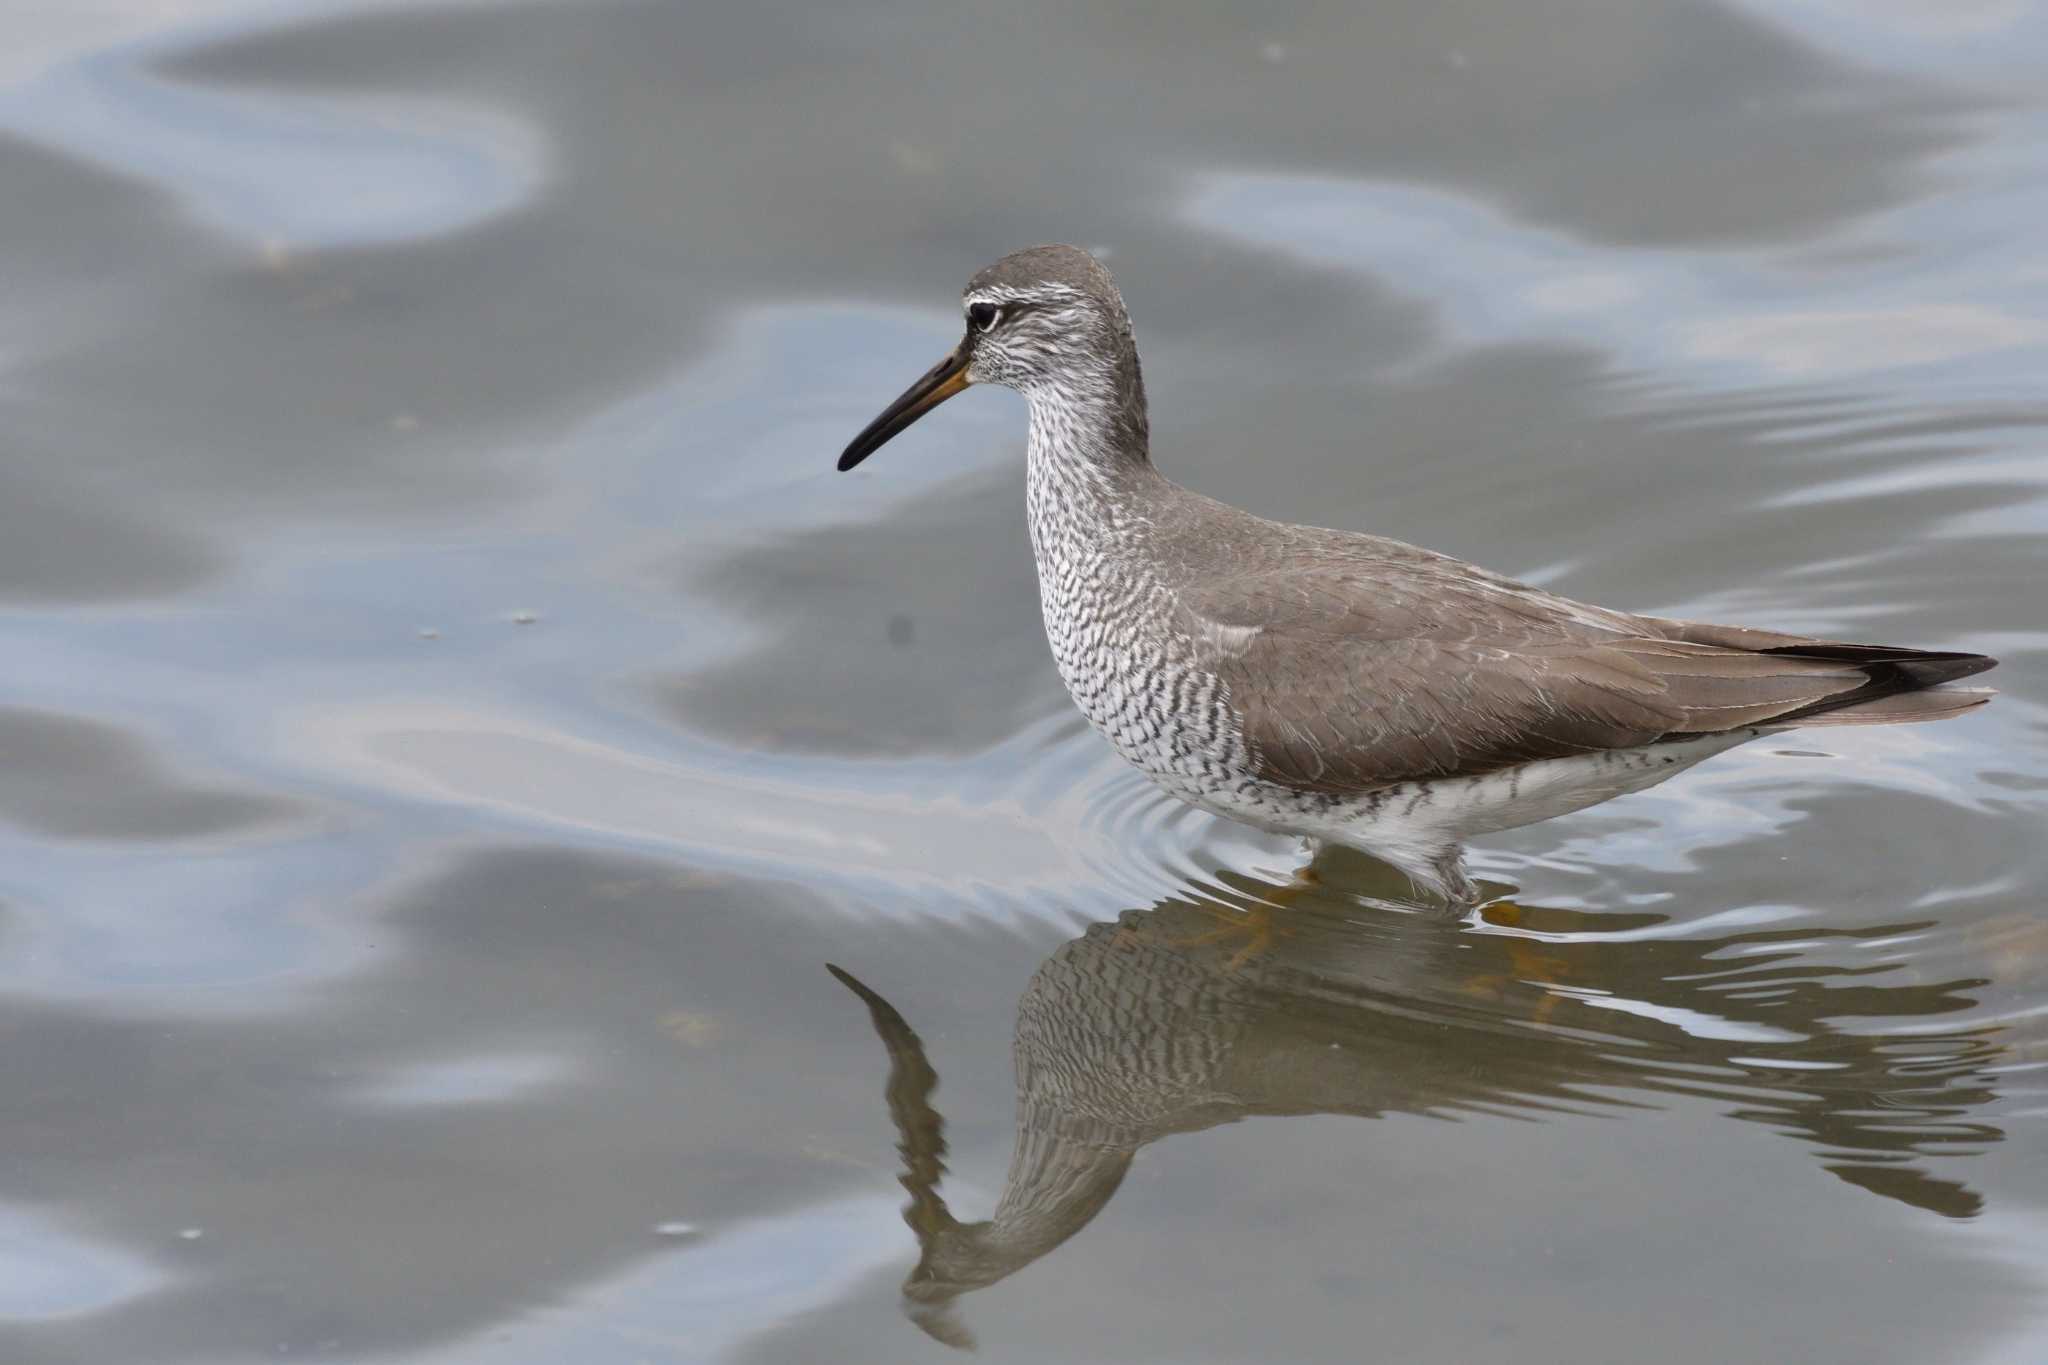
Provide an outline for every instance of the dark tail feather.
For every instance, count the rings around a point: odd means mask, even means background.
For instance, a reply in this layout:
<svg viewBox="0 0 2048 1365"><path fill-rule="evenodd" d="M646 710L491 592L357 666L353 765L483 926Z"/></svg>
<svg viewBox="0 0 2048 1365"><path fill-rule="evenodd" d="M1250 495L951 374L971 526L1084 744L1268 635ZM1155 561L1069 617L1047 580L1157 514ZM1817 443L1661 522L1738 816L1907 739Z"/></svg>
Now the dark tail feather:
<svg viewBox="0 0 2048 1365"><path fill-rule="evenodd" d="M1993 657L1969 653L1926 651L1893 647L1814 642L1809 644L1774 647L1758 651L1764 653L1819 658L1865 666L1876 682L1885 668L1895 669L1914 685L1926 687L1987 671L1998 663Z"/></svg>
<svg viewBox="0 0 2048 1365"><path fill-rule="evenodd" d="M1779 717L1777 721L1807 726L1909 723L1941 719L1982 705L1996 693L1991 689L1947 689L1938 685L1984 672L1997 664L1995 658L1977 654L1817 641L1771 647L1758 652L1816 658L1855 664L1871 679L1865 686Z"/></svg>

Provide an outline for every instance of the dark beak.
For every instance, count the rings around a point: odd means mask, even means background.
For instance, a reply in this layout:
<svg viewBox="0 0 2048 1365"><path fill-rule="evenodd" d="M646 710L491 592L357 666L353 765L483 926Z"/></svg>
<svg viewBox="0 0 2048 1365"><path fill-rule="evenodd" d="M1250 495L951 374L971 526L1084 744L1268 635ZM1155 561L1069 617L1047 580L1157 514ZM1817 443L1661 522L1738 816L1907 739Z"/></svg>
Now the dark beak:
<svg viewBox="0 0 2048 1365"><path fill-rule="evenodd" d="M966 374L969 357L968 341L964 338L961 343L890 405L851 442L839 459L837 469L843 472L853 468L928 411L969 386Z"/></svg>

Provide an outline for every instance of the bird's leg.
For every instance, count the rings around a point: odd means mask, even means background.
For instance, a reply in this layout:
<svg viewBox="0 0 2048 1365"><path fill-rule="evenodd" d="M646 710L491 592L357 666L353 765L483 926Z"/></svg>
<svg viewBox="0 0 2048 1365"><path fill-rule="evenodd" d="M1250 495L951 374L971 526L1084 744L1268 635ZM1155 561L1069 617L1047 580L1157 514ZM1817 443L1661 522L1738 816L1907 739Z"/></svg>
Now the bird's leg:
<svg viewBox="0 0 2048 1365"><path fill-rule="evenodd" d="M1449 920L1457 920L1487 899L1487 893L1466 873L1462 845L1451 841L1431 847L1375 846L1368 842L1353 846L1330 843L1310 843L1312 868L1321 868L1348 892Z"/></svg>
<svg viewBox="0 0 2048 1365"><path fill-rule="evenodd" d="M1246 941L1228 959L1223 970L1236 971L1252 958L1270 950L1276 938L1294 933L1274 914L1323 885L1321 876L1311 864L1296 871L1287 883L1252 899L1248 906L1240 908L1209 901L1198 902L1196 909L1219 922L1217 927L1190 935L1171 937L1167 941L1177 948L1201 947L1226 942L1241 937Z"/></svg>
<svg viewBox="0 0 2048 1365"><path fill-rule="evenodd" d="M1460 916L1480 903L1484 898L1482 891L1465 870L1462 845L1451 843L1431 860L1422 875L1410 874L1418 892L1433 893L1442 900L1444 912Z"/></svg>
<svg viewBox="0 0 2048 1365"><path fill-rule="evenodd" d="M1497 1001L1534 989L1538 993L1529 1017L1539 1024L1548 1022L1561 997L1552 987L1563 983L1574 974L1570 961L1542 939L1515 936L1504 939L1509 962L1507 971L1486 973L1467 978L1461 987L1466 994ZM1478 914L1485 923L1520 928L1526 913L1516 902L1504 899L1487 903Z"/></svg>

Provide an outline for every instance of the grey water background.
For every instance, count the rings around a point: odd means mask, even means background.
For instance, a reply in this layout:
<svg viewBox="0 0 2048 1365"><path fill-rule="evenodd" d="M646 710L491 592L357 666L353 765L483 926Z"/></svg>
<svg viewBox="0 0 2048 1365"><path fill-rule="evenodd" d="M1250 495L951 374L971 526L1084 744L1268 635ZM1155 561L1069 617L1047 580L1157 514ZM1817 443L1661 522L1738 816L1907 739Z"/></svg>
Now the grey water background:
<svg viewBox="0 0 2048 1365"><path fill-rule="evenodd" d="M2042 600L2048 588L2048 7L2027 0L1215 5L257 3L16 0L0 18L0 1355L11 1362L940 1360L953 1355L905 1315L898 1286L942 1239L906 1227L885 1047L831 961L882 996L920 1037L946 1139L945 1218L1036 1209L1040 1244L956 1278L947 1312L988 1360L2039 1360L2048 1354L2048 719ZM1182 810L1121 769L1072 713L1043 648L1021 511L1022 403L977 389L845 477L838 448L958 334L957 289L988 258L1045 239L1103 250L1134 308L1167 471L1264 514L1398 534L1614 606L2001 655L1998 703L1954 724L1768 739L1626 801L1486 842L1474 861L1509 897L1463 925L1403 912L1386 874L1360 861L1259 947L1232 916L1286 881L1292 847ZM1031 1165L1056 1138L1117 1169L1106 1199ZM1156 1098L1174 1057L1201 1059L1206 1082Z"/></svg>

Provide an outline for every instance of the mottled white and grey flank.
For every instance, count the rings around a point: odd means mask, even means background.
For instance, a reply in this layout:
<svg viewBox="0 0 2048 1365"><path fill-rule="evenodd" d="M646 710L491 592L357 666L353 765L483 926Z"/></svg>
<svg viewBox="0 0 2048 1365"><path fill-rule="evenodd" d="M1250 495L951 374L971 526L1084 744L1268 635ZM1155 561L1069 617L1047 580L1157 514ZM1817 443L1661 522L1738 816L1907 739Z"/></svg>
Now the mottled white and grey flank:
<svg viewBox="0 0 2048 1365"><path fill-rule="evenodd" d="M1461 854L1465 839L1559 815L1654 783L1756 735L1793 726L1903 723L1943 718L1984 703L1990 691L1936 686L1993 667L1986 656L1855 644L1627 613L1582 604L1398 540L1265 520L1175 485L1152 465L1144 388L1129 316L1109 273L1083 250L1055 244L1016 252L977 274L965 290L965 339L852 442L838 464L848 470L930 408L975 382L1016 388L1029 402L1028 509L1046 629L1060 673L1077 704L1124 758L1169 792L1204 809L1270 830L1361 848L1397 866L1421 887L1458 903L1475 897Z"/></svg>

